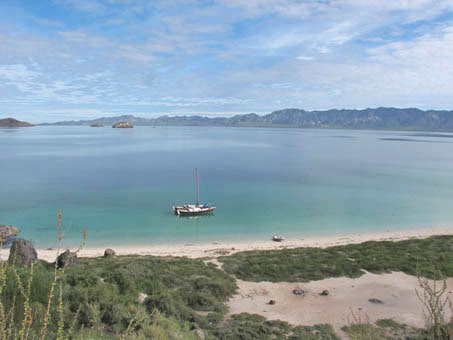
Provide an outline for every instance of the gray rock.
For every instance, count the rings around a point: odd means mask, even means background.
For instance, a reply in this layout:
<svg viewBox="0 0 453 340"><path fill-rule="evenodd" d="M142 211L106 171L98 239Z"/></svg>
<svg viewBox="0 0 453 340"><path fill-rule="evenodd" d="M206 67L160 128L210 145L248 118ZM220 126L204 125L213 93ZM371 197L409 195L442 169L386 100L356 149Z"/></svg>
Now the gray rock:
<svg viewBox="0 0 453 340"><path fill-rule="evenodd" d="M322 296L328 296L329 295L329 291L328 290L324 290L319 294Z"/></svg>
<svg viewBox="0 0 453 340"><path fill-rule="evenodd" d="M128 122L119 122L114 124L113 123L112 128L133 128L133 127L132 123Z"/></svg>
<svg viewBox="0 0 453 340"><path fill-rule="evenodd" d="M106 249L104 253L104 257L112 257L116 255L116 253L113 249L109 248L107 249Z"/></svg>
<svg viewBox="0 0 453 340"><path fill-rule="evenodd" d="M0 242L4 243L9 237L19 236L20 230L16 227L9 225L0 225Z"/></svg>
<svg viewBox="0 0 453 340"><path fill-rule="evenodd" d="M271 300L267 303L270 305L275 305L276 303L276 301L275 300Z"/></svg>
<svg viewBox="0 0 453 340"><path fill-rule="evenodd" d="M384 304L382 303L384 302L379 299L376 298L372 298L368 300L370 303L377 304Z"/></svg>
<svg viewBox="0 0 453 340"><path fill-rule="evenodd" d="M37 252L33 246L31 242L21 239L17 239L13 241L11 248L8 260L9 264L15 264L24 266L28 266L38 261Z"/></svg>
<svg viewBox="0 0 453 340"><path fill-rule="evenodd" d="M76 252L70 252L68 248L67 250L59 255L57 259L57 267L59 268L63 268L77 263L78 260Z"/></svg>
<svg viewBox="0 0 453 340"><path fill-rule="evenodd" d="M306 292L304 290L300 289L294 289L293 292L294 295L305 295Z"/></svg>

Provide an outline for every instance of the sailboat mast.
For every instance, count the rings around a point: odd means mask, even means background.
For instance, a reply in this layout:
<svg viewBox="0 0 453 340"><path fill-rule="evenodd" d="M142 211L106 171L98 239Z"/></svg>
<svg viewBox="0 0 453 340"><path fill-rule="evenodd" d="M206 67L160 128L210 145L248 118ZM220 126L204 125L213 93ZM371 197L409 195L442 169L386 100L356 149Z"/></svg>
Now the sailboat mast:
<svg viewBox="0 0 453 340"><path fill-rule="evenodd" d="M196 205L199 206L199 187L198 172L198 168L196 168L196 189L197 201Z"/></svg>

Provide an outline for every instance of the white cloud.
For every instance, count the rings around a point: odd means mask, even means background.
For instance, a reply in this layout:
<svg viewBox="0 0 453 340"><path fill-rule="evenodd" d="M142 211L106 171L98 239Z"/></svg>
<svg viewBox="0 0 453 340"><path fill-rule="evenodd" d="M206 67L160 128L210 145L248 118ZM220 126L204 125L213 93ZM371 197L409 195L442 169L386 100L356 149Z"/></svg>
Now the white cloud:
<svg viewBox="0 0 453 340"><path fill-rule="evenodd" d="M305 61L309 61L314 60L314 57L302 55L301 55L297 57L296 58L296 59Z"/></svg>
<svg viewBox="0 0 453 340"><path fill-rule="evenodd" d="M29 20L40 29L28 29L28 22L4 23L0 27L0 100L4 110L22 110L26 112L64 112L68 115L86 111L93 114L121 112L235 112L265 112L286 107L317 108L395 105L451 107L453 76L453 28L446 14L451 13L453 0L438 1L430 0L334 0L330 1L268 0L222 0L206 3L193 0L150 1L134 0L54 0L61 10L69 10L72 21L49 17Z"/></svg>

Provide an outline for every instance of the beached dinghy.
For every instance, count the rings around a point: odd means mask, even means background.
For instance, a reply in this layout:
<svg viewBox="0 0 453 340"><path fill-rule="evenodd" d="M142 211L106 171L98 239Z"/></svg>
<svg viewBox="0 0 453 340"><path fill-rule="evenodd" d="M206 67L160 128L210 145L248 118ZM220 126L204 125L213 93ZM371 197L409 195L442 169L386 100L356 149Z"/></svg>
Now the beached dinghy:
<svg viewBox="0 0 453 340"><path fill-rule="evenodd" d="M198 167L196 170L196 189L197 201L195 205L193 205L173 206L173 210L175 214L175 215L182 216L190 216L207 214L211 214L216 208L217 207L214 207L209 204L200 204L199 199L199 190L198 171Z"/></svg>

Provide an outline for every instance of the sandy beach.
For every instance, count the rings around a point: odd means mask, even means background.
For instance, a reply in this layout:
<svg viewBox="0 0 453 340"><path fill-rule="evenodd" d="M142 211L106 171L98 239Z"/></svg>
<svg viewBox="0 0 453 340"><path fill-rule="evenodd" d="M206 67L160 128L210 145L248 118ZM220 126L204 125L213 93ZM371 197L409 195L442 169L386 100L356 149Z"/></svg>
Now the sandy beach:
<svg viewBox="0 0 453 340"><path fill-rule="evenodd" d="M122 245L118 246L106 244L104 247L90 247L89 245L81 249L78 253L78 257L94 257L103 256L105 249L110 248L114 249L117 255L140 255L169 256L184 256L192 258L216 257L242 251L255 250L266 250L303 247L325 247L365 242L366 241L396 241L414 238L424 238L435 235L444 235L453 234L453 226L451 227L440 227L401 231L394 231L374 233L353 234L341 236L323 237L291 238L286 239L282 242L275 242L270 239L266 240L258 240L247 242L222 242L187 244L165 244L135 245ZM37 250L40 259L50 262L54 261L57 253L57 249L38 249ZM10 250L3 250L1 253L1 259L7 259ZM62 251L66 249L63 242ZM71 248L74 252L77 248Z"/></svg>

